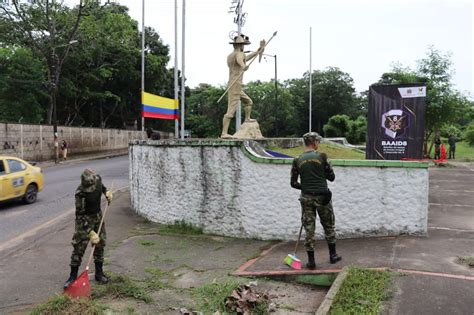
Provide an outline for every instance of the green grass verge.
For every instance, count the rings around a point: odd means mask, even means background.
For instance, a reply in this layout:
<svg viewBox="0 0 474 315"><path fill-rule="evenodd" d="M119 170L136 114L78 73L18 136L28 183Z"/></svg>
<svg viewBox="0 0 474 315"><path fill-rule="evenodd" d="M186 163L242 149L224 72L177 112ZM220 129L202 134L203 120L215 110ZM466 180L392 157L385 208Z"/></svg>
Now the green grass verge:
<svg viewBox="0 0 474 315"><path fill-rule="evenodd" d="M180 221L176 221L172 224L161 224L150 222L147 223L146 226L141 227L137 227L131 230L129 234L133 236L142 235L158 234L163 235L175 235L179 234L184 235L203 235L203 228L199 227L187 223L182 220ZM141 245L146 246L146 245L139 243Z"/></svg>
<svg viewBox="0 0 474 315"><path fill-rule="evenodd" d="M170 287L169 283L173 281L174 279L173 275L169 272L160 269L151 268L147 268L146 267L145 272L151 275L142 281L144 284L146 289L150 291L156 291L160 290L164 288Z"/></svg>
<svg viewBox="0 0 474 315"><path fill-rule="evenodd" d="M87 298L71 298L65 295L59 295L50 299L46 302L42 304L36 306L29 314L33 315L54 314L60 314L71 315L76 314L95 315L104 314L106 307L102 306L97 302Z"/></svg>
<svg viewBox="0 0 474 315"><path fill-rule="evenodd" d="M474 161L474 146L470 146L466 141L463 141L456 144L455 160ZM449 156L449 146L447 145L446 144L447 156Z"/></svg>
<svg viewBox="0 0 474 315"><path fill-rule="evenodd" d="M198 310L206 314L212 314L217 311L226 312L225 303L226 298L240 283L236 280L231 278L221 282L217 282L206 284L192 290L192 294L196 302L197 302Z"/></svg>
<svg viewBox="0 0 474 315"><path fill-rule="evenodd" d="M183 220L181 221L175 221L175 224L161 225L159 229L161 234L183 234L198 235L203 234L203 229L200 227L195 226L187 223Z"/></svg>
<svg viewBox="0 0 474 315"><path fill-rule="evenodd" d="M137 243L141 246L147 247L155 245L155 242L147 240L138 240Z"/></svg>
<svg viewBox="0 0 474 315"><path fill-rule="evenodd" d="M330 144L322 143L319 147L318 152L323 152L327 154L330 159L365 159L365 153L358 150L352 149ZM285 154L290 156L295 157L299 156L304 150L303 146L292 148L282 148L272 147L268 149Z"/></svg>
<svg viewBox="0 0 474 315"><path fill-rule="evenodd" d="M146 303L150 303L154 301L153 300L146 290L146 286L144 286L138 281L132 279L124 275L117 274L108 272L109 279L109 283L104 285L98 285L93 287L92 294L92 298L100 298L105 296L109 296L115 298L132 298L143 301Z"/></svg>
<svg viewBox="0 0 474 315"><path fill-rule="evenodd" d="M374 314L379 314L381 303L389 297L388 293L388 288L392 275L390 271L380 271L354 267L348 268L348 274L335 298L330 310L329 314L333 315L346 314L362 314L367 315Z"/></svg>
<svg viewBox="0 0 474 315"><path fill-rule="evenodd" d="M212 314L218 311L222 314L231 314L226 309L225 303L226 297L230 295L234 289L235 289L240 285L237 279L229 278L224 281L209 283L192 290L192 294L197 304L198 311L203 312L205 314ZM267 303L260 303L252 312L253 315L259 315L268 314L268 307Z"/></svg>

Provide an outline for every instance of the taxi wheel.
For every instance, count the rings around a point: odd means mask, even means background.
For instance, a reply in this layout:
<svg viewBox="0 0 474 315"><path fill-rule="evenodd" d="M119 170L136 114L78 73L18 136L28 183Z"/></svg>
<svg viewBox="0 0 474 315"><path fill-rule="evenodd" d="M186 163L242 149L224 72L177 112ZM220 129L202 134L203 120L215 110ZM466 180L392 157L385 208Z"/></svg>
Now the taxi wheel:
<svg viewBox="0 0 474 315"><path fill-rule="evenodd" d="M23 199L26 204L31 204L35 202L37 198L38 189L37 189L36 185L30 184L27 188Z"/></svg>

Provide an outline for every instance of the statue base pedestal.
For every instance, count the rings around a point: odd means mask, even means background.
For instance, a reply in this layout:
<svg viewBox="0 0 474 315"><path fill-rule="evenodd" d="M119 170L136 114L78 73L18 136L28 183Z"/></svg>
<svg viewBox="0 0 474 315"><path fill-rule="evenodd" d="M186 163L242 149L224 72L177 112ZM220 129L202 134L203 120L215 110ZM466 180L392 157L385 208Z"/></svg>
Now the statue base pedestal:
<svg viewBox="0 0 474 315"><path fill-rule="evenodd" d="M259 125L257 121L252 121L254 122L244 122L241 126L240 128L233 136L234 139L262 139L264 138L260 130Z"/></svg>

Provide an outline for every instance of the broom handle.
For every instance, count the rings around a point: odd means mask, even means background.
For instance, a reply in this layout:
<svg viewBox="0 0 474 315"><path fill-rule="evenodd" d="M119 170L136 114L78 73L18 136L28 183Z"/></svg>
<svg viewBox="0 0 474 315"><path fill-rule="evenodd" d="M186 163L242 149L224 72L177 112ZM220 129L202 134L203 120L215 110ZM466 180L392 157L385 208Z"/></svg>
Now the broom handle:
<svg viewBox="0 0 474 315"><path fill-rule="evenodd" d="M106 205L100 222L99 227L97 234L100 235L101 230L103 225L104 219L109 206L109 202L107 200ZM86 270L89 270L90 262L91 264L92 260L96 245L94 245L93 244L91 253L86 266ZM113 182L110 190L112 191L113 189L114 184Z"/></svg>
<svg viewBox="0 0 474 315"><path fill-rule="evenodd" d="M301 235L302 234L303 224L301 224L301 225L298 238L296 243L294 253L296 257L297 247L298 249L298 247Z"/></svg>

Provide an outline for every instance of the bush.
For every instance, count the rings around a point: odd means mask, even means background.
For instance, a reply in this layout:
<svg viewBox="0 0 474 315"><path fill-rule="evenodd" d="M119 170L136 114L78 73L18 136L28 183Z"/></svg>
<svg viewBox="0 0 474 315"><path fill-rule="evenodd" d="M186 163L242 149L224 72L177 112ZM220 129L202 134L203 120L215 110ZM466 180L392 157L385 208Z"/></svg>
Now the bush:
<svg viewBox="0 0 474 315"><path fill-rule="evenodd" d="M466 141L470 144L468 145L474 146L474 122L471 122L469 126L467 127L465 131L465 136L464 134Z"/></svg>
<svg viewBox="0 0 474 315"><path fill-rule="evenodd" d="M329 119L327 123L323 128L324 133L325 137L345 137L347 132L349 131L350 123L351 121L348 115L335 115L330 118Z"/></svg>
<svg viewBox="0 0 474 315"><path fill-rule="evenodd" d="M359 144L365 142L366 138L367 128L367 119L363 116L359 116L356 120L352 120L346 115L335 115L330 118L327 123L323 128L325 137L346 137L349 143L355 144Z"/></svg>
<svg viewBox="0 0 474 315"><path fill-rule="evenodd" d="M366 140L367 128L367 120L364 116L359 116L356 120L352 121L350 121L349 125L349 129L345 136L350 144L357 144L364 143Z"/></svg>

